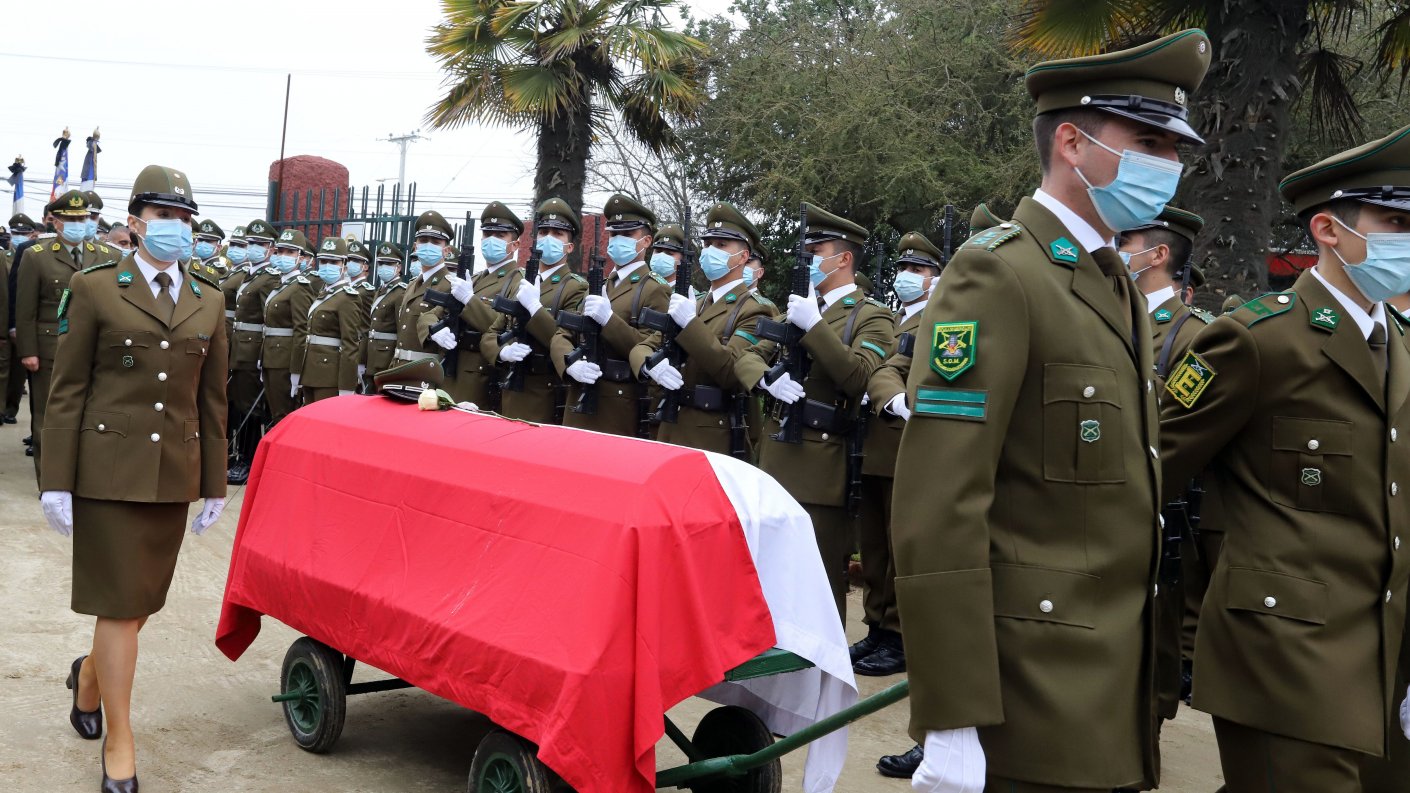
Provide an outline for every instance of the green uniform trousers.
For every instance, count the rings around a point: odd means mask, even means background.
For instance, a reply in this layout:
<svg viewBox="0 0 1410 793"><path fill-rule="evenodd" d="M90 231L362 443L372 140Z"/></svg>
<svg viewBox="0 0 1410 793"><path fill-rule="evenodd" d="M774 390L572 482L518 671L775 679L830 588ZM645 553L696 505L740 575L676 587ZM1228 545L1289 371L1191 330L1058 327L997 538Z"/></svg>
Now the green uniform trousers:
<svg viewBox="0 0 1410 793"><path fill-rule="evenodd" d="M266 400L269 406L271 426L276 424L290 413L298 406L298 402L291 394L292 385L291 372L288 368L263 368Z"/></svg>
<svg viewBox="0 0 1410 793"><path fill-rule="evenodd" d="M1219 793L1362 793L1359 766L1364 756L1358 752L1277 735L1215 717L1213 721L1225 783Z"/></svg>
<svg viewBox="0 0 1410 793"><path fill-rule="evenodd" d="M28 374L29 383L32 445L36 478L38 480L41 456L41 438L45 412L53 371L53 361L40 358L38 370Z"/></svg>
<svg viewBox="0 0 1410 793"><path fill-rule="evenodd" d="M8 346L11 352L7 365L9 376L4 393L5 397L4 414L8 416L17 416L21 399L23 395L28 372L23 367L20 363L18 354L14 350L14 345L12 340Z"/></svg>
<svg viewBox="0 0 1410 793"><path fill-rule="evenodd" d="M892 553L890 523L893 479L889 477L863 475L862 480L862 495L857 527L862 570L864 621L867 625L898 632L901 628L895 589L896 568Z"/></svg>

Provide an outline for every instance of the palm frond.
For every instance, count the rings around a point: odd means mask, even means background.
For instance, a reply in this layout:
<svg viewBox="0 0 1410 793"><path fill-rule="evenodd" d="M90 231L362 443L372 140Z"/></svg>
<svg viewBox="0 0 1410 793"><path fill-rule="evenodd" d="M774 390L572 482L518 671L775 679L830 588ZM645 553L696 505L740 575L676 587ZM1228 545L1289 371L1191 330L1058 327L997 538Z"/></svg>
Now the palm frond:
<svg viewBox="0 0 1410 793"><path fill-rule="evenodd" d="M1347 38L1359 22L1364 24L1370 21L1370 5L1363 0L1313 0L1308 7L1308 19L1316 29L1314 39L1319 33L1322 40L1339 40Z"/></svg>
<svg viewBox="0 0 1410 793"><path fill-rule="evenodd" d="M1362 117L1350 83L1363 67L1359 60L1322 47L1318 47L1305 53L1299 70L1299 76L1305 88L1302 100L1306 102L1312 129L1318 137L1328 141L1349 142L1360 139L1362 135Z"/></svg>
<svg viewBox="0 0 1410 793"><path fill-rule="evenodd" d="M1107 50L1112 43L1152 35L1161 21L1157 14L1161 8L1170 4L1157 0L1025 0L1011 27L1011 45L1017 52L1045 58L1070 57L1095 54Z"/></svg>
<svg viewBox="0 0 1410 793"><path fill-rule="evenodd" d="M1398 9L1376 29L1375 35L1378 40L1372 65L1385 81L1398 72L1402 91L1410 77L1410 4L1401 3Z"/></svg>

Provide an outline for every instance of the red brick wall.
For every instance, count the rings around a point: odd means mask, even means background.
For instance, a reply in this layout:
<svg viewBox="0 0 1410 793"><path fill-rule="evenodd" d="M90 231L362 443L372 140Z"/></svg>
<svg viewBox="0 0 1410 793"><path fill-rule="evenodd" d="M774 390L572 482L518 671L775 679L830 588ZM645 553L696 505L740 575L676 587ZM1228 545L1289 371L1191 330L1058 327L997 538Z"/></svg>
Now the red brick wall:
<svg viewBox="0 0 1410 793"><path fill-rule="evenodd" d="M281 179L281 160L270 164L268 179L279 182L280 199L277 217L270 220L301 220L306 217L316 219L341 217L346 214L349 187L349 172L344 165L324 158L310 155L300 155L283 159ZM331 223L308 223L293 226L305 233L315 248L324 235L339 234L339 226ZM321 215L319 209L320 194L324 197Z"/></svg>

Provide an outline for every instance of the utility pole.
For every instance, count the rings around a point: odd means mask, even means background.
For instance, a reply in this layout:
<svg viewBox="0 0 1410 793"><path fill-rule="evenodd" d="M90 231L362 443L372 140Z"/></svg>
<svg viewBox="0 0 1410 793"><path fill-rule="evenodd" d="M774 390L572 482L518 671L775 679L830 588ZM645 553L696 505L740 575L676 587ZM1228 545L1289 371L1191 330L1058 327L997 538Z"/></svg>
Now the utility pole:
<svg viewBox="0 0 1410 793"><path fill-rule="evenodd" d="M378 139L379 142L391 142L397 144L400 150L400 156L398 182L399 188L398 193L404 198L406 194L405 177L407 153L410 144L420 140L429 140L429 138L419 134L419 128L411 133L397 136L390 132L387 138Z"/></svg>

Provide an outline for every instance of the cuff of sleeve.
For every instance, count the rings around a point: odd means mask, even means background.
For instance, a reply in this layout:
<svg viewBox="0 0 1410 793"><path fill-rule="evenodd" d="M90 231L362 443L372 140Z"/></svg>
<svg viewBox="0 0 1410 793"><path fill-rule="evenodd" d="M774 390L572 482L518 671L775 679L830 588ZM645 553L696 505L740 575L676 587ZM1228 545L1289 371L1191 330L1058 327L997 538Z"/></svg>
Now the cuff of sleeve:
<svg viewBox="0 0 1410 793"><path fill-rule="evenodd" d="M228 442L226 438L215 438L201 437L201 498L224 498L226 494Z"/></svg>
<svg viewBox="0 0 1410 793"><path fill-rule="evenodd" d="M992 577L989 568L896 577L896 588L911 684L911 710L910 735L921 744L927 731L996 725L1004 721L993 611Z"/></svg>
<svg viewBox="0 0 1410 793"><path fill-rule="evenodd" d="M79 429L70 429L49 428L41 430L41 440L43 452L40 465L40 491L62 491L73 492L76 488L76 470Z"/></svg>

